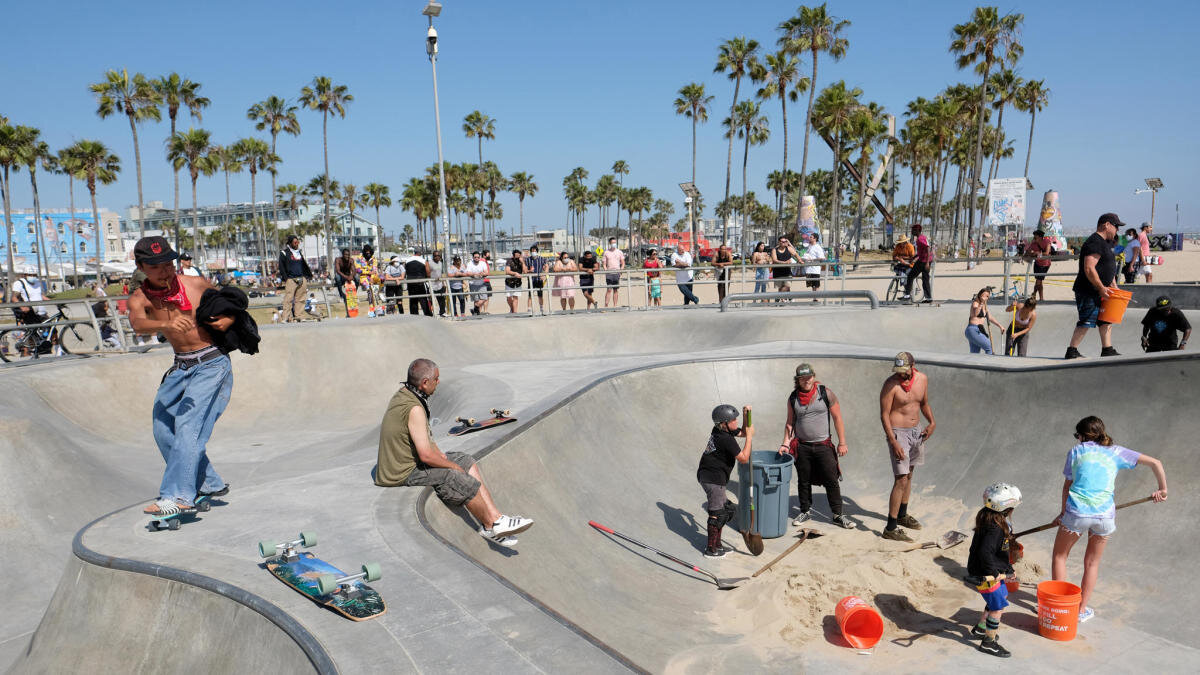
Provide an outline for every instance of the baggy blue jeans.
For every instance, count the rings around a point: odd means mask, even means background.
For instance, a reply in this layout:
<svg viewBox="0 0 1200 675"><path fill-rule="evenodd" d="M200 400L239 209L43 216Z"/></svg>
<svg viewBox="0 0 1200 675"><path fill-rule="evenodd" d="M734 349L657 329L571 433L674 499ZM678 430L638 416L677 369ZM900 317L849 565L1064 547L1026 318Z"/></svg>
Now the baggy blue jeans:
<svg viewBox="0 0 1200 675"><path fill-rule="evenodd" d="M166 464L158 498L191 505L200 491L217 492L226 484L213 468L206 455L206 446L216 422L229 402L233 383L231 363L227 355L186 368L177 367L168 372L159 387L153 407L153 435Z"/></svg>
<svg viewBox="0 0 1200 675"><path fill-rule="evenodd" d="M982 352L989 355L993 354L991 341L982 326L968 324L964 333L970 348L970 353L974 354Z"/></svg>
<svg viewBox="0 0 1200 675"><path fill-rule="evenodd" d="M693 291L693 282L683 283L677 282L677 285L684 298L684 307L690 302L695 304L699 304L699 300Z"/></svg>

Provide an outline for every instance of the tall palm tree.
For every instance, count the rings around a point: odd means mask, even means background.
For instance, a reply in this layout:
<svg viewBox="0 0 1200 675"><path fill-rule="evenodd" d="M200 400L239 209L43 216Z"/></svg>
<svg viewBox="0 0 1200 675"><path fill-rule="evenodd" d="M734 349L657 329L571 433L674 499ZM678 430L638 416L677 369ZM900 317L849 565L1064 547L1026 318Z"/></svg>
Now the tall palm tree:
<svg viewBox="0 0 1200 675"><path fill-rule="evenodd" d="M831 204L831 242L835 247L841 243L841 223L840 216L841 194L839 182L846 138L852 115L861 104L857 98L862 95L862 90L858 88L848 89L845 81L838 81L825 88L814 105L814 126L822 133L830 137L833 141L834 149Z"/></svg>
<svg viewBox="0 0 1200 675"><path fill-rule="evenodd" d="M73 271L73 287L78 288L80 284L77 263L77 231L74 196L74 182L80 178L78 164L67 148L58 150L57 157L58 173L66 176L68 180L69 206L69 214L68 225L70 229Z"/></svg>
<svg viewBox="0 0 1200 675"><path fill-rule="evenodd" d="M598 180L594 189L595 199L599 212L600 228L608 230L608 214L612 204L616 201L618 194L618 185L614 174L604 174ZM602 235L606 237L611 235L607 231Z"/></svg>
<svg viewBox="0 0 1200 675"><path fill-rule="evenodd" d="M1030 113L1031 121L1024 175L1028 177L1036 113L1047 107L1051 89L1045 88L1045 80L1028 80L1020 90L1014 102L1014 106L1020 111Z"/></svg>
<svg viewBox="0 0 1200 675"><path fill-rule="evenodd" d="M32 127L18 126L19 136L18 159L28 169L34 205L35 241L37 245L36 257L40 277L43 272L48 276L50 271L48 249L41 217L39 192L37 182L37 171L40 167L51 173L56 169L56 160L47 143L39 139L40 130Z"/></svg>
<svg viewBox="0 0 1200 675"><path fill-rule="evenodd" d="M708 107L715 97L706 94L704 84L692 82L684 86L678 91L678 95L674 102L675 112L692 120L692 162L691 183L695 186L696 176L696 156L697 150L696 141L697 125L708 120ZM692 249L696 251L697 241L697 234L694 219L690 224L692 241Z"/></svg>
<svg viewBox="0 0 1200 675"><path fill-rule="evenodd" d="M623 178L630 173L630 168L628 164L625 160L616 160L611 168L612 173L617 176L618 184L617 198L618 208L615 220L614 227L619 228L619 218L621 211L622 200L625 195L623 184Z"/></svg>
<svg viewBox="0 0 1200 675"><path fill-rule="evenodd" d="M120 168L120 159L112 153L99 141L81 140L67 149L74 165L82 176L90 193L93 218L97 242L97 280L102 273L102 267L106 257L106 233L100 219L96 199L97 183L108 185L116 181Z"/></svg>
<svg viewBox="0 0 1200 675"><path fill-rule="evenodd" d="M861 236L867 197L867 179L872 153L876 144L887 139L887 124L883 108L873 102L857 108L851 117L848 135L859 152L858 165L859 185L855 223L855 247L854 260L858 260L861 247Z"/></svg>
<svg viewBox="0 0 1200 675"><path fill-rule="evenodd" d="M229 177L231 173L240 173L243 169L243 163L235 145L229 145L227 146L214 146L214 155L217 159L219 164L219 170L223 172L225 180L226 194L226 200L225 205L228 209L231 200L230 191L230 184ZM226 212L226 223L229 219L229 214Z"/></svg>
<svg viewBox="0 0 1200 675"><path fill-rule="evenodd" d="M346 106L353 101L353 96L345 85L335 85L328 76L316 76L310 85L302 88L298 103L310 109L320 111L322 115L324 171L325 181L322 192L323 202L323 218L326 230L327 264L332 268L333 261L332 240L329 235L330 224L329 217L330 187L328 180L329 172L327 123L330 115L336 115L344 119Z"/></svg>
<svg viewBox="0 0 1200 675"><path fill-rule="evenodd" d="M990 86L992 93L993 107L998 110L996 129L998 131L991 154L992 160L988 175L989 179L998 176L1001 141L1003 137L1003 116L1005 107L1014 104L1024 84L1024 79L1018 76L1012 68L1003 68L991 76Z"/></svg>
<svg viewBox="0 0 1200 675"><path fill-rule="evenodd" d="M161 121L161 111L162 97L155 88L153 82L140 73L130 76L126 69L119 70L108 70L103 81L89 85L90 91L96 96L98 103L97 114L102 119L118 114L124 114L128 120L133 140L138 194L138 228L140 237L145 237L144 216L144 200L142 182L142 172L137 130L137 125L147 120Z"/></svg>
<svg viewBox="0 0 1200 675"><path fill-rule="evenodd" d="M191 181L193 202L192 235L193 242L200 247L198 251L201 259L199 264L202 269L206 267L207 253L203 246L204 240L200 237L198 224L199 218L197 192L197 183L200 175L211 176L217 171L220 165L219 157L213 153L214 148L211 142L211 133L203 129L190 128L187 132L176 133L167 141L167 158L176 172L186 167Z"/></svg>
<svg viewBox="0 0 1200 675"><path fill-rule="evenodd" d="M258 232L261 278L266 279L267 267L266 231L264 218L259 217L256 196L256 177L259 170L270 170L279 159L271 152L269 146L263 139L249 137L237 141L233 146L250 174L251 180L251 227L258 227Z"/></svg>
<svg viewBox="0 0 1200 675"><path fill-rule="evenodd" d="M797 15L782 22L779 27L783 34L779 39L780 46L795 55L806 51L811 55L812 72L809 84L809 98L806 112L804 141L800 174L799 194L801 201L806 192L808 150L813 122L812 116L815 100L819 55L826 52L835 62L843 57L848 47L848 40L840 35L851 23L847 20L841 20L828 13L826 2L817 7L801 6ZM802 210L797 208L796 228L799 228Z"/></svg>
<svg viewBox="0 0 1200 675"><path fill-rule="evenodd" d="M363 206L362 197L358 192L357 185L348 182L343 185L341 195L335 195L338 200L338 206L349 211L349 235L354 236L356 229L356 225L354 217L355 211L358 207Z"/></svg>
<svg viewBox="0 0 1200 675"><path fill-rule="evenodd" d="M764 56L763 70L760 79L766 84L756 92L760 99L778 98L781 105L783 136L783 158L781 177L788 175L788 131L787 100L797 101L799 94L809 89L810 79L799 75L799 59L787 50L781 50L776 53ZM778 215L783 213L783 192L779 192L777 199L776 209Z"/></svg>
<svg viewBox="0 0 1200 675"><path fill-rule="evenodd" d="M953 39L949 49L956 57L956 64L960 70L975 64L975 71L981 75L982 88L980 94L972 169L968 190L970 197L968 209L968 237L976 232L975 223L976 214L975 201L976 188L982 166L982 152L984 113L987 104L989 79L993 66L1000 64L1014 65L1023 53L1023 48L1017 39L1023 19L1023 14L1012 13L1001 16L996 7L976 7L969 22L956 25L953 30Z"/></svg>
<svg viewBox="0 0 1200 675"><path fill-rule="evenodd" d="M482 157L482 143L484 139L495 140L495 120L484 114L480 110L475 110L467 115L463 120L462 129L466 137L477 139L479 170L485 172L483 180L477 185L480 202L483 202L484 183L486 183L486 171ZM486 217L481 222L481 236L486 236Z"/></svg>
<svg viewBox="0 0 1200 675"><path fill-rule="evenodd" d="M390 188L380 183L373 182L368 184L363 188L364 192L361 198L363 205L375 208L376 216L377 238L381 246L383 241L383 231L380 213L381 207L388 207L392 206L392 200L390 196Z"/></svg>
<svg viewBox="0 0 1200 675"><path fill-rule="evenodd" d="M210 105L210 100L198 94L201 85L184 78L175 72L152 81L152 86L161 99L167 110L170 123L170 131L167 141L169 146L177 131L176 124L180 107L186 107L193 118L198 122L202 121L201 110ZM175 246L179 249L180 225L179 188L178 174L180 169L173 169L174 202L174 232Z"/></svg>
<svg viewBox="0 0 1200 675"><path fill-rule="evenodd" d="M757 78L757 52L760 46L757 41L743 37L736 37L727 40L719 46L716 66L713 73L726 73L728 79L735 81L734 93L730 108L730 116L734 116L734 111L737 106L741 79L749 75L753 81ZM729 135L729 139L724 199L729 199L730 190L733 144L733 136ZM726 219L722 227L722 244L728 243L728 224Z"/></svg>
<svg viewBox="0 0 1200 675"><path fill-rule="evenodd" d="M495 236L496 232L496 220L502 216L503 210L494 208L497 204L496 199L498 193L508 190L509 186L507 179L495 163L490 160L484 164L484 184L488 195L487 218L491 227L492 250L496 248Z"/></svg>
<svg viewBox="0 0 1200 675"><path fill-rule="evenodd" d="M523 171L519 171L512 174L509 179L510 189L518 198L520 215L520 234L522 238L524 234L523 215L523 201L527 196L534 197L539 189L537 183L533 181L534 176Z"/></svg>
<svg viewBox="0 0 1200 675"><path fill-rule="evenodd" d="M10 170L14 171L19 170L21 165L20 156L24 133L16 126L9 124L7 118L0 117L0 177L0 189L2 196L6 234L7 276L6 289L11 289L14 281L14 262L12 241L14 237L14 230L11 217Z"/></svg>
<svg viewBox="0 0 1200 675"><path fill-rule="evenodd" d="M760 145L766 143L769 137L769 127L767 117L761 113L760 104L754 101L747 100L739 103L735 108L732 115L723 121L723 125L727 130L726 135L731 137L735 135L745 140L744 146L743 169L743 188L741 213L743 217L743 229L748 227L746 216L749 212L747 177L748 153L750 145Z"/></svg>
<svg viewBox="0 0 1200 675"><path fill-rule="evenodd" d="M247 119L256 122L255 129L261 131L267 128L271 135L271 143L270 147L272 154L276 154L277 136L283 132L297 137L301 131L300 124L296 114L298 107L294 105L290 105L285 99L272 95L262 101L254 104L247 110ZM272 195L277 195L276 186L276 174L272 172L271 185ZM273 200L272 213L272 220L277 220L275 203Z"/></svg>

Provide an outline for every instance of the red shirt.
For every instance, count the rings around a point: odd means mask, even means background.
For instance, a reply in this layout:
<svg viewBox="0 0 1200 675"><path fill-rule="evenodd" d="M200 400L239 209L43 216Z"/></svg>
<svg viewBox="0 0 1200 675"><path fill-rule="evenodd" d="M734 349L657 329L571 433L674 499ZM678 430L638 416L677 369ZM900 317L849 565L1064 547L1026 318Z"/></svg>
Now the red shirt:
<svg viewBox="0 0 1200 675"><path fill-rule="evenodd" d="M654 269L661 268L662 266L660 261L656 259L646 259L643 264L643 268L648 269ZM647 279L651 279L660 277L661 272L647 272L646 275Z"/></svg>
<svg viewBox="0 0 1200 675"><path fill-rule="evenodd" d="M1048 257L1051 252L1051 244L1048 238L1043 237L1039 245L1037 238L1032 239L1026 248L1026 252L1036 254L1037 262L1043 265L1050 263Z"/></svg>
<svg viewBox="0 0 1200 675"><path fill-rule="evenodd" d="M929 263L933 262L934 258L931 248L925 235L922 234L915 237L915 242L917 253L917 262Z"/></svg>

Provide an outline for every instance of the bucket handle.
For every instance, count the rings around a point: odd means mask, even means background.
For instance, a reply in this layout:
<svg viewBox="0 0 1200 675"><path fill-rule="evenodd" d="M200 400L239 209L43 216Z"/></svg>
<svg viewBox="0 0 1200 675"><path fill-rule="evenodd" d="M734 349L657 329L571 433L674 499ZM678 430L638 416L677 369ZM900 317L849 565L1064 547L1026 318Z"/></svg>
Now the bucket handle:
<svg viewBox="0 0 1200 675"><path fill-rule="evenodd" d="M782 483L782 470L778 467L764 467L765 480L764 481L764 488L774 487Z"/></svg>

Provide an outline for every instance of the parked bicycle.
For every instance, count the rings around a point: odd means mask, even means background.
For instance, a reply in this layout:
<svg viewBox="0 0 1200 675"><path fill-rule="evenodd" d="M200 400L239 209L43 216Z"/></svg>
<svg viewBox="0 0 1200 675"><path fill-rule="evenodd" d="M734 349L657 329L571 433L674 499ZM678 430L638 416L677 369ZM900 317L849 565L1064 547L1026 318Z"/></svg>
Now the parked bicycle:
<svg viewBox="0 0 1200 675"><path fill-rule="evenodd" d="M38 315L33 315L38 323L27 323L28 316L17 316L18 326L0 330L0 360L7 362L16 362L48 356L84 353L99 350L99 340L94 326L89 323L62 323L72 321L65 313L66 305L59 304L56 312L43 320Z"/></svg>

